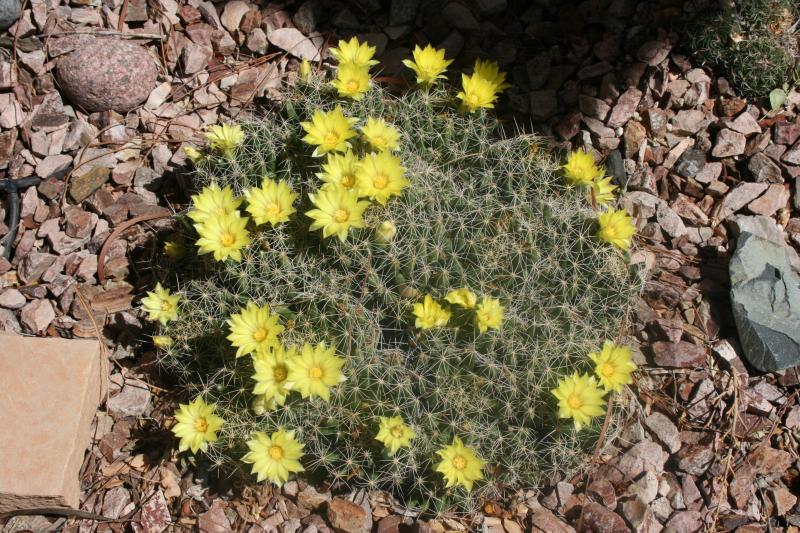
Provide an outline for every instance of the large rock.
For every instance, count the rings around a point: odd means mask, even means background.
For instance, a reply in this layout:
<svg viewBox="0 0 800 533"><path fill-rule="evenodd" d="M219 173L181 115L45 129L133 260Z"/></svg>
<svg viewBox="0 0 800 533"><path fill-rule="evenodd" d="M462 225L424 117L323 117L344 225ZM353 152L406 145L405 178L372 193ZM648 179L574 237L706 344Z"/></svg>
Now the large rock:
<svg viewBox="0 0 800 533"><path fill-rule="evenodd" d="M112 110L123 113L131 110L146 100L156 84L157 70L155 62L144 48L131 42L114 39L95 38L67 55L58 62L57 73L61 83L61 88L71 101L90 112Z"/></svg>
<svg viewBox="0 0 800 533"><path fill-rule="evenodd" d="M769 372L788 368L800 364L800 277L792 269L784 246L748 232L743 232L739 235L737 248L730 262L731 298L734 317L745 356L752 365L760 370Z"/></svg>
<svg viewBox="0 0 800 533"><path fill-rule="evenodd" d="M0 30L5 30L11 26L19 17L21 9L21 4L20 0L0 0Z"/></svg>

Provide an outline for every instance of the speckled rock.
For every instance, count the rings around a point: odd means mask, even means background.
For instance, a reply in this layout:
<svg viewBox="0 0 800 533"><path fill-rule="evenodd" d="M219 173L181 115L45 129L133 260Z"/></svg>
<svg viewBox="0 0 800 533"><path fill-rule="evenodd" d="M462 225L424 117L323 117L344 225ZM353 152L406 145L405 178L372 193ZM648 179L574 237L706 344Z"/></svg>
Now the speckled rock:
<svg viewBox="0 0 800 533"><path fill-rule="evenodd" d="M11 26L19 17L21 9L21 4L20 0L0 0L0 30L5 30Z"/></svg>
<svg viewBox="0 0 800 533"><path fill-rule="evenodd" d="M126 41L98 38L75 50L59 61L57 68L57 72L63 91L73 103L90 112L112 110L119 112L127 112L144 102L156 84L157 70L155 62L143 47Z"/></svg>

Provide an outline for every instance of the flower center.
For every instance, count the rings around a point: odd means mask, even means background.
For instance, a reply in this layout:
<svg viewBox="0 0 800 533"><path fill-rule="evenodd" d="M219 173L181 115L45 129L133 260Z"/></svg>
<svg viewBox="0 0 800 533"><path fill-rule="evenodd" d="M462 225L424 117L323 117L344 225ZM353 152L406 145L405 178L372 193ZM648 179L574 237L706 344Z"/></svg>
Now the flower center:
<svg viewBox="0 0 800 533"><path fill-rule="evenodd" d="M479 102L479 98L477 94L474 93L467 96L467 100L472 104L477 106Z"/></svg>
<svg viewBox="0 0 800 533"><path fill-rule="evenodd" d="M207 420L203 417L198 417L200 418L197 418L194 425L197 432L206 432L208 428L208 424Z"/></svg>
<svg viewBox="0 0 800 533"><path fill-rule="evenodd" d="M261 342L267 337L268 333L266 329L262 327L255 331L252 336L253 340L257 342Z"/></svg>
<svg viewBox="0 0 800 533"><path fill-rule="evenodd" d="M312 379L318 380L322 378L324 374L323 370L319 367L312 367L309 371L308 375Z"/></svg>
<svg viewBox="0 0 800 533"><path fill-rule="evenodd" d="M273 370L273 377L275 381L280 382L284 381L287 377L288 373L286 365L276 365Z"/></svg>
<svg viewBox="0 0 800 533"><path fill-rule="evenodd" d="M580 397L576 394L572 394L568 397L567 402L570 408L574 409L578 409L582 407L583 403Z"/></svg>
<svg viewBox="0 0 800 533"><path fill-rule="evenodd" d="M374 138L373 143L374 145L379 146L386 146L388 143L385 137L381 136L378 136Z"/></svg>
<svg viewBox="0 0 800 533"><path fill-rule="evenodd" d="M350 92L355 92L357 91L359 87L359 83L355 80L351 80L346 83L346 89Z"/></svg>
<svg viewBox="0 0 800 533"><path fill-rule="evenodd" d="M161 302L161 307L160 305L161 311L162 311L166 312L171 310L172 309L172 305L169 301L165 300Z"/></svg>
<svg viewBox="0 0 800 533"><path fill-rule="evenodd" d="M222 245L228 247L232 246L235 242L236 238L235 237L232 233L229 232L225 232L221 237L220 241Z"/></svg>
<svg viewBox="0 0 800 533"><path fill-rule="evenodd" d="M346 174L342 176L341 181L342 186L346 188L351 188L355 183L355 177L350 174Z"/></svg>
<svg viewBox="0 0 800 533"><path fill-rule="evenodd" d="M398 425L397 426L393 426L391 430L390 431L393 437L398 438L398 439L402 437L404 433L403 428L402 426Z"/></svg>
<svg viewBox="0 0 800 533"><path fill-rule="evenodd" d="M284 454L282 447L275 445L269 447L268 453L273 460L279 460L283 458Z"/></svg>
<svg viewBox="0 0 800 533"><path fill-rule="evenodd" d="M463 470L466 466L467 464L467 460L461 455L457 455L452 459L452 463L455 468L459 470Z"/></svg>
<svg viewBox="0 0 800 533"><path fill-rule="evenodd" d="M611 377L614 373L615 371L614 366L609 363L605 363L601 366L600 373L601 375L605 377Z"/></svg>
<svg viewBox="0 0 800 533"><path fill-rule="evenodd" d="M276 203L272 203L267 206L266 211L268 215L273 216L278 215L281 211L281 206Z"/></svg>
<svg viewBox="0 0 800 533"><path fill-rule="evenodd" d="M334 145L338 144L340 139L340 135L337 132L331 131L325 135L324 140L324 144L329 145Z"/></svg>
<svg viewBox="0 0 800 533"><path fill-rule="evenodd" d="M373 179L373 186L377 189L384 189L388 184L389 180L385 175L381 174L377 174Z"/></svg>
<svg viewBox="0 0 800 533"><path fill-rule="evenodd" d="M338 209L334 211L333 216L334 220L339 223L343 223L347 221L349 218L349 212L343 209Z"/></svg>

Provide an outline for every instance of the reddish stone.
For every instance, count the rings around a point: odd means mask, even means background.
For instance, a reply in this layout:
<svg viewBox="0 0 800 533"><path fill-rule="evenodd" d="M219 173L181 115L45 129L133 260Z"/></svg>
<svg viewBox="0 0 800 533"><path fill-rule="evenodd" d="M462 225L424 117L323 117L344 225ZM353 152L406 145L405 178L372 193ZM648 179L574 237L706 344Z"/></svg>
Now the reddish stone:
<svg viewBox="0 0 800 533"><path fill-rule="evenodd" d="M614 512L595 502L590 502L582 509L582 515L583 521L586 531L590 531L596 533L617 533L630 531L623 518Z"/></svg>
<svg viewBox="0 0 800 533"><path fill-rule="evenodd" d="M361 506L353 502L340 498L334 498L328 505L327 517L334 529L340 531L347 533L366 533L370 531L371 527L371 521L366 512Z"/></svg>
<svg viewBox="0 0 800 533"><path fill-rule="evenodd" d="M550 512L545 510L541 510L532 515L531 521L531 533L575 533L575 529L558 518Z"/></svg>
<svg viewBox="0 0 800 533"><path fill-rule="evenodd" d="M706 352L703 348L691 343L685 341L681 341L676 343L666 342L657 342L653 343L652 347L655 363L660 366L675 368L691 368L701 366L705 361Z"/></svg>

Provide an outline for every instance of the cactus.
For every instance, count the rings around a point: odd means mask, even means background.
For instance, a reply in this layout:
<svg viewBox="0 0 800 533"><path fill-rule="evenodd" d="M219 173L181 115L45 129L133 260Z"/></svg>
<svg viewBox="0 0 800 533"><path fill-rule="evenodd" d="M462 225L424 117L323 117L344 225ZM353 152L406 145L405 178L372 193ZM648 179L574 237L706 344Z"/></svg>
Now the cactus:
<svg viewBox="0 0 800 533"><path fill-rule="evenodd" d="M252 239L240 262L216 262L208 256L187 255L172 275L182 296L180 317L158 331L174 340L162 349L161 363L195 395L202 394L226 421L209 453L214 461L247 471L241 460L254 431L296 430L296 438L304 444L306 475L322 474L329 481L390 491L410 504L443 508L455 503L468 507L484 497L499 497L506 490L533 486L576 469L598 434L597 424L577 434L569 421L558 420L551 390L560 377L588 367L587 355L618 335L639 280L622 252L597 240L595 217L583 192L563 182L556 160L537 137L522 135L504 138L488 113L458 113L453 100L441 87L412 91L396 98L376 86L358 101L341 102L317 79L295 86L282 104L260 118L241 123L246 139L232 155L203 158L197 168L198 185L230 185L238 197L266 177L287 182L299 194L291 220L278 226L250 226ZM366 228L352 230L344 241L309 231L309 194L322 184L316 174L326 159L312 157L300 125L318 109L330 110L337 104L363 125L369 117L381 117L401 131L399 156L411 185L383 205L375 203L365 211ZM324 342L345 359L345 382L331 390L330 401L290 394L285 404L268 411L253 393L253 360L235 357L226 320L250 301L272 308L286 329L279 336L287 347ZM435 468L438 450L458 436L485 461L484 478L470 494L447 487ZM497 298L506 310L501 327L480 333L468 311L446 303L445 294L465 286L479 297ZM376 439L381 417L401 417L418 436L391 456ZM449 327L415 329L412 308L428 294L453 312ZM187 220L183 237L187 243L197 239Z"/></svg>

